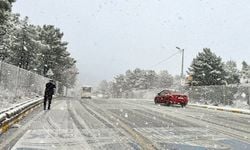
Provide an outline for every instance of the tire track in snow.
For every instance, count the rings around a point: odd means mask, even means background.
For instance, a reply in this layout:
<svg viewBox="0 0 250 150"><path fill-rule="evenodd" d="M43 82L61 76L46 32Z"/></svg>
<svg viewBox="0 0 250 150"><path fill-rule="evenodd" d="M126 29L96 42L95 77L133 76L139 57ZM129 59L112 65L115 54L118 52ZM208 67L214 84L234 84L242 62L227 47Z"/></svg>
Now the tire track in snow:
<svg viewBox="0 0 250 150"><path fill-rule="evenodd" d="M109 118L106 116L114 116L116 117L112 119L112 121L117 122L118 122L121 128L137 142L141 148L142 149L153 150L158 149L155 143L154 143L142 135L131 127L126 124L126 120L115 113L112 112L108 110L102 110L104 109L96 105L90 100L87 101L89 102L88 104L94 109L91 109L95 114L103 118ZM98 112L98 113L94 111L95 110L99 111ZM117 129L117 128L118 127L114 128Z"/></svg>

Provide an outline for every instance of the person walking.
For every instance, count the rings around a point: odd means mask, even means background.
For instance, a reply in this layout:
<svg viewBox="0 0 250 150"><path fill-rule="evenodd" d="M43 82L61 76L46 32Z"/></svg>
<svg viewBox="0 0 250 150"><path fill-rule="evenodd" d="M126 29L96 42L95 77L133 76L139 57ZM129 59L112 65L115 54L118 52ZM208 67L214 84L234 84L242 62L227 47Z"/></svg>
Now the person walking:
<svg viewBox="0 0 250 150"><path fill-rule="evenodd" d="M57 85L55 85L53 80L51 80L47 83L46 84L46 85L44 97L44 110L46 110L46 104L48 100L48 110L50 110L51 100L52 102L52 97L53 97L56 86Z"/></svg>

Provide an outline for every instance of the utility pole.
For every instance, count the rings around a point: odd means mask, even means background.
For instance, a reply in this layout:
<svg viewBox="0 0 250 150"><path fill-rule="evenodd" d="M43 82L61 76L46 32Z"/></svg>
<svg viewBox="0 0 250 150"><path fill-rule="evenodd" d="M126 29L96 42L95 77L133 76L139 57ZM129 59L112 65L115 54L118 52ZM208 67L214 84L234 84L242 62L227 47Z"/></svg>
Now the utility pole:
<svg viewBox="0 0 250 150"><path fill-rule="evenodd" d="M182 49L178 47L176 47L177 49L181 51L182 55L182 59L181 70L181 78L183 78L184 74L184 49Z"/></svg>

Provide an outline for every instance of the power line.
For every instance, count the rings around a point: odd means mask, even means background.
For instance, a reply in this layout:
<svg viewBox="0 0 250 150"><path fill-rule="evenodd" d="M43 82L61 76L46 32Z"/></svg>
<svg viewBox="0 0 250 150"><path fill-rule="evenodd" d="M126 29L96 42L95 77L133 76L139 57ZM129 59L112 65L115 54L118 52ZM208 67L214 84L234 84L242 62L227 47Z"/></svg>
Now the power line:
<svg viewBox="0 0 250 150"><path fill-rule="evenodd" d="M150 66L152 67L156 66L170 59L176 55L180 53L179 51L171 55L165 59L159 62L154 65Z"/></svg>

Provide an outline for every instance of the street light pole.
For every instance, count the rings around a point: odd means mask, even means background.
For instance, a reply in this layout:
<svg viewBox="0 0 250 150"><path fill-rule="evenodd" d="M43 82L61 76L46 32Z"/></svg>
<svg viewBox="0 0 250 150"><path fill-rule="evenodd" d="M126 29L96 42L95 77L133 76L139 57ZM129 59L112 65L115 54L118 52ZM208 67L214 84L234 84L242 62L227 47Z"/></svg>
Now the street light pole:
<svg viewBox="0 0 250 150"><path fill-rule="evenodd" d="M182 55L182 59L181 70L181 78L183 78L184 72L184 49L182 49L178 47L176 47L177 49L181 51Z"/></svg>
<svg viewBox="0 0 250 150"><path fill-rule="evenodd" d="M182 63L181 74L182 79L184 75L184 49L182 49Z"/></svg>

